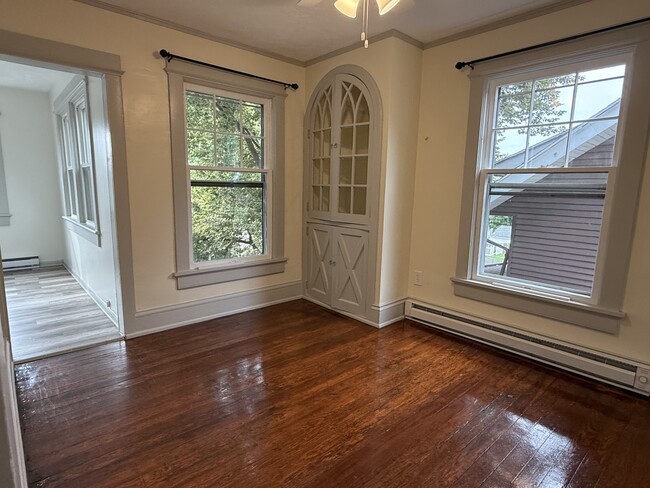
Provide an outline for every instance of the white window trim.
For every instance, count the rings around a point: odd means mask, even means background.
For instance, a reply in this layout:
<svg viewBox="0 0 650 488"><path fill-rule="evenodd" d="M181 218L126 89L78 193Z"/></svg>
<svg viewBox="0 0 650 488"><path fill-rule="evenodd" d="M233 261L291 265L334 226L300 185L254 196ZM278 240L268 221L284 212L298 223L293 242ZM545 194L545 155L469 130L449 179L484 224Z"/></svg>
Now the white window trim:
<svg viewBox="0 0 650 488"><path fill-rule="evenodd" d="M57 135L61 165L61 173L64 203L64 214L62 218L67 228L97 246L101 246L101 235L99 226L97 196L95 176L95 165L92 122L89 103L88 82L86 77L76 76L66 87L57 98L54 103L54 112L56 117ZM80 144L87 145L89 153L91 180L91 195L87 196L82 187L82 167L79 154ZM75 189L70 189L67 178L68 166L68 157L64 140L63 127L61 123L61 118L67 116L69 120L69 142L72 146L72 168L75 180ZM82 103L85 107L88 126L87 140L80 141L77 123L77 109ZM72 191L76 200L76 213L70 208L69 201ZM86 217L86 206L91 206L94 219Z"/></svg>
<svg viewBox="0 0 650 488"><path fill-rule="evenodd" d="M0 141L0 226L9 226L12 214L10 212L9 206L5 172L3 154L1 140Z"/></svg>
<svg viewBox="0 0 650 488"><path fill-rule="evenodd" d="M456 276L452 280L456 295L609 333L616 333L621 319L625 317L622 307L646 147L650 109L650 102L645 91L650 83L650 69L645 61L650 58L650 33L646 26L637 26L500 59L478 65L471 75L469 121L466 147ZM481 197L478 184L480 152L485 150L486 142L481 140L484 118L488 113L490 83L499 78L518 73L525 79L544 67L571 66L621 54L629 56L625 85L627 107L622 106L618 133L621 143L617 149L620 165L611 170L603 227L593 294L589 300L568 300L566 296L556 296L552 293L536 293L535 287L520 288L505 286L477 279L473 264L476 254L476 230L480 225L475 210Z"/></svg>
<svg viewBox="0 0 650 488"><path fill-rule="evenodd" d="M284 255L284 100L286 96L284 88L279 85L205 67L175 59L166 66L169 85L173 184L176 251L176 271L177 289L183 289L285 272L286 259ZM265 255L231 259L207 263L194 263L192 253L191 217L189 168L186 157L185 112L185 89L193 85L197 88L211 90L230 97L236 94L247 99L262 100L269 104L270 111L266 137L265 150L269 151L268 156L269 163L267 189L267 247Z"/></svg>

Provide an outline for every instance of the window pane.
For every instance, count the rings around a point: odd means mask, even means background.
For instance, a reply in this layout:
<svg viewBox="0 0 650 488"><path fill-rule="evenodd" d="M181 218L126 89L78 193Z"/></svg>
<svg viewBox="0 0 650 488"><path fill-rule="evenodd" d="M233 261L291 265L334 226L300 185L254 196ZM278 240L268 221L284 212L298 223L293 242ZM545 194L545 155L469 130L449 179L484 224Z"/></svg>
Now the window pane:
<svg viewBox="0 0 650 488"><path fill-rule="evenodd" d="M214 159L214 137L212 133L203 131L193 130L187 130L187 152L188 164L192 165L207 166L211 166L215 164Z"/></svg>
<svg viewBox="0 0 650 488"><path fill-rule="evenodd" d="M340 160L339 183L349 185L352 181L352 157L341 157Z"/></svg>
<svg viewBox="0 0 650 488"><path fill-rule="evenodd" d="M522 166L524 162L527 137L527 129L505 129L495 131L495 135L493 161L496 166L507 160L508 163L507 168Z"/></svg>
<svg viewBox="0 0 650 488"><path fill-rule="evenodd" d="M353 139L353 127L342 127L341 130L341 140L340 155L352 155Z"/></svg>
<svg viewBox="0 0 650 488"><path fill-rule="evenodd" d="M610 78L619 77L623 77L625 74L626 65L624 64L619 65L581 72L579 74L579 82L587 82L600 80Z"/></svg>
<svg viewBox="0 0 650 488"><path fill-rule="evenodd" d="M361 125L356 127L356 135L355 154L368 154L369 142L369 125Z"/></svg>
<svg viewBox="0 0 650 488"><path fill-rule="evenodd" d="M568 123L548 126L531 127L530 131L527 167L536 167L536 168L553 166L556 167L561 167L565 165L569 128Z"/></svg>
<svg viewBox="0 0 650 488"><path fill-rule="evenodd" d="M234 134L240 134L241 109L241 103L237 100L221 97L216 97L216 131Z"/></svg>
<svg viewBox="0 0 650 488"><path fill-rule="evenodd" d="M242 154L242 166L248 168L264 168L264 159L263 161L264 153L264 140L260 138L254 138L246 137L243 139Z"/></svg>
<svg viewBox="0 0 650 488"><path fill-rule="evenodd" d="M356 157L355 160L354 179L354 183L358 185L367 185L368 157Z"/></svg>
<svg viewBox="0 0 650 488"><path fill-rule="evenodd" d="M564 173L534 174L489 174L488 181L488 209L484 225L479 273L488 276L501 276L523 282L561 290L566 290L588 295L592 289L602 221L603 208L608 176L606 173Z"/></svg>
<svg viewBox="0 0 650 488"><path fill-rule="evenodd" d="M85 213L85 217L86 221L94 222L95 220L94 188L93 188L91 167L87 166L83 166L81 170L84 198Z"/></svg>
<svg viewBox="0 0 650 488"><path fill-rule="evenodd" d="M238 257L260 255L265 253L265 231L264 206L265 184L264 175L259 173L243 173L219 171L191 171L191 193L193 256L195 262L205 262Z"/></svg>
<svg viewBox="0 0 650 488"><path fill-rule="evenodd" d="M219 135L217 138L217 163L219 166L238 167L240 166L240 141L242 139L238 136L230 135Z"/></svg>
<svg viewBox="0 0 650 488"><path fill-rule="evenodd" d="M520 95L526 93L530 93L532 89L532 81L527 81L518 83L500 86L498 89L498 96L500 97L514 95Z"/></svg>
<svg viewBox="0 0 650 488"><path fill-rule="evenodd" d="M523 126L528 125L531 99L531 93L527 93L501 97L498 101L497 114L497 127L502 128L517 126Z"/></svg>
<svg viewBox="0 0 650 488"><path fill-rule="evenodd" d="M573 97L574 85L568 87L547 89L536 91L533 96L533 108L530 120L531 125L565 122L570 120Z"/></svg>
<svg viewBox="0 0 650 488"><path fill-rule="evenodd" d="M622 93L623 83L623 78L578 85L577 90L574 120L585 120L594 118L611 117L617 117L620 110L620 101Z"/></svg>
<svg viewBox="0 0 650 488"><path fill-rule="evenodd" d="M243 129L242 132L246 135L263 136L263 106L249 102L244 102L242 105L242 125Z"/></svg>
<svg viewBox="0 0 650 488"><path fill-rule="evenodd" d="M611 166L613 162L614 150L614 146L618 124L616 120L603 120L599 121L587 122L573 124L571 128L571 147L568 166L573 167L598 166Z"/></svg>
<svg viewBox="0 0 650 488"><path fill-rule="evenodd" d="M569 74L548 78L535 80L534 87L536 91L543 90L551 88L556 88L573 85L575 82L575 76L574 72Z"/></svg>
<svg viewBox="0 0 650 488"><path fill-rule="evenodd" d="M203 94L197 92L189 91L186 94L186 119L187 127L208 130L214 130L213 98L211 95Z"/></svg>

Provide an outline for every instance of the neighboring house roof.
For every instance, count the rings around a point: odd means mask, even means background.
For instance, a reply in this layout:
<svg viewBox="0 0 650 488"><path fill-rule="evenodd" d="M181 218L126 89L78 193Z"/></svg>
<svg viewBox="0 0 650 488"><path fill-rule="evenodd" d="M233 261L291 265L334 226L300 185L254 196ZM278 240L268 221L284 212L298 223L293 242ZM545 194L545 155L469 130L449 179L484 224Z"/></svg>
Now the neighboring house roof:
<svg viewBox="0 0 650 488"><path fill-rule="evenodd" d="M540 161L545 161L544 167L563 167L565 159L565 148L569 152L572 162L578 159L584 154L615 136L616 132L617 116L620 110L621 99L620 98L593 115L592 119L606 119L604 120L590 120L577 125L570 134L568 130L559 133L529 147L528 154L535 154L528 161L528 167L537 168L541 166ZM494 169L504 169L523 168L525 163L526 151L523 150L494 164ZM499 183L531 183L549 177L546 175L512 174L504 177ZM519 192L513 191L511 196L504 196L491 200L489 209L494 209L503 204L516 195ZM583 167L588 165L582 160L580 164Z"/></svg>

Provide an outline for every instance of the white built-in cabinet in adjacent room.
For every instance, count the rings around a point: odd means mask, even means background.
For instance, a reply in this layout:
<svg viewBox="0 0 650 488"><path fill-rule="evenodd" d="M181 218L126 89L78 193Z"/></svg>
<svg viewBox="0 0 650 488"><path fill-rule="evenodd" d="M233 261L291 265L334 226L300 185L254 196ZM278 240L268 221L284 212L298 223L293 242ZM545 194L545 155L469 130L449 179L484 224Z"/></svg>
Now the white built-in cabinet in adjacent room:
<svg viewBox="0 0 650 488"><path fill-rule="evenodd" d="M305 120L306 133L305 148L305 225L304 244L305 296L329 307L368 320L374 290L374 268L376 250L379 161L381 140L379 129L381 113L378 91L368 74L355 66L337 68L324 77L312 95Z"/></svg>

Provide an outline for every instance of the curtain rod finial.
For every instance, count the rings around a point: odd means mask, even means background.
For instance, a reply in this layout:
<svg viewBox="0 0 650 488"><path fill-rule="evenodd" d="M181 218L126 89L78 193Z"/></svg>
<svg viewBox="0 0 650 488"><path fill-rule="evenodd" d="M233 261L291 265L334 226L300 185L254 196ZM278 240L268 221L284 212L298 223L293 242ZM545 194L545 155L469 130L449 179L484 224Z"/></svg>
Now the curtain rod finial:
<svg viewBox="0 0 650 488"><path fill-rule="evenodd" d="M460 70L465 67L468 63L459 61L455 64L455 68L458 70Z"/></svg>

